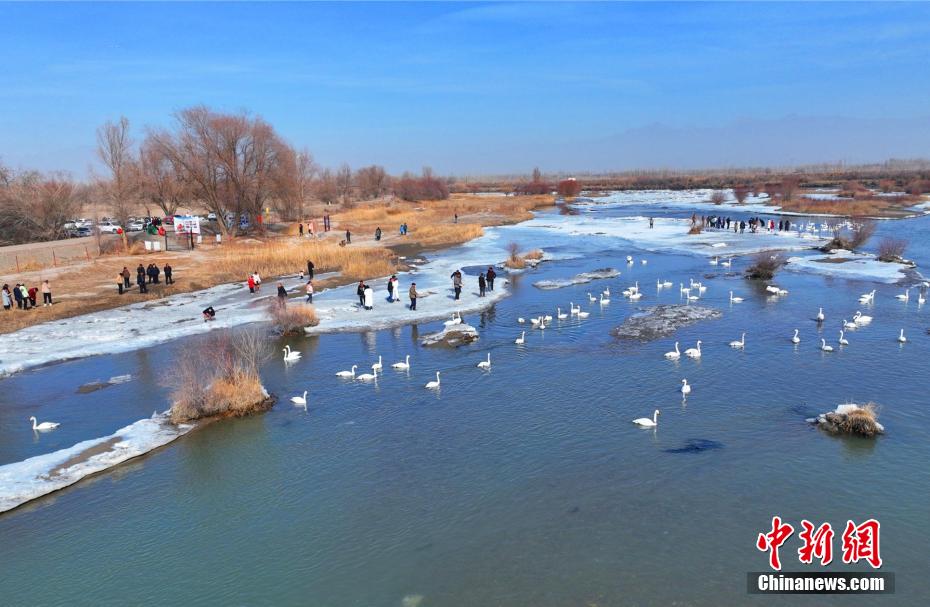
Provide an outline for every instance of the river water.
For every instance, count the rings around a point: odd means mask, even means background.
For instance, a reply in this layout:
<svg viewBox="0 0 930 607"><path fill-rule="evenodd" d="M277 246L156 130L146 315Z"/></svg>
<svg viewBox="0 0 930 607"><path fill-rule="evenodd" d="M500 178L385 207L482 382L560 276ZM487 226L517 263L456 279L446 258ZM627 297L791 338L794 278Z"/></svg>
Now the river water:
<svg viewBox="0 0 930 607"><path fill-rule="evenodd" d="M0 605L119 605L132 604L373 606L848 604L845 597L759 597L746 594L746 571L765 571L768 559L754 544L776 514L799 528L801 519L832 523L839 537L847 520L880 519L883 571L896 573L895 605L924 605L930 593L926 572L927 503L930 496L930 416L926 407L929 307L894 300L902 286L784 270L775 281L791 294L775 299L739 275L747 262L737 256L730 276L703 255L642 249L614 234L580 237L531 225L489 230L489 241L540 244L557 259L513 278L512 295L483 313L465 316L482 333L479 342L453 351L418 347L417 337L441 327L441 322L286 340L304 356L295 366L273 359L263 369L264 384L282 400L266 415L208 425L142 458L0 516ZM172 360L200 336L117 355L99 356L33 369L0 381L0 466L102 436L165 407ZM644 344L617 342L608 332L640 307L681 301L677 285L693 277L709 286L701 304L720 309L724 318L684 327L671 337ZM834 438L809 427L804 419L844 402L877 401L887 434L875 440ZM879 231L909 237L911 258L930 264L930 219L883 222ZM836 343L842 317L852 318L860 293L878 289L871 326L848 333L849 347ZM606 267L618 268L621 277L555 290L540 290L531 283ZM564 320L542 331L520 326L515 319L567 309L571 300L591 311L590 318ZM602 220L649 214L664 217L691 215L678 207L628 205L599 210ZM376 384L342 381L333 374L354 364L367 368L381 354L387 370ZM689 347L703 340L703 359L670 362L662 358L676 340ZM87 394L76 394L78 385L127 373L133 380ZM795 535L781 550L787 571L820 571L797 562ZM25 421L30 415L62 422L57 431L34 436ZM604 307L588 304L586 293L610 286L613 301ZM646 296L635 304L623 299L618 291L637 280ZM630 421L662 410L657 430L643 430ZM831 570L871 570L865 563L842 565L838 537ZM695 388L685 403L677 390L683 377ZM437 370L443 372L440 391L423 388ZM306 412L288 400L309 389ZM409 353L409 373L388 368ZM657 291L656 278L672 280L676 288ZM819 351L821 335L837 348L830 354ZM727 347L745 331L745 351ZM821 306L828 318L821 326L811 320ZM489 373L474 366L491 352ZM903 346L894 341L902 327L911 341ZM539 221L571 220L547 211ZM803 341L796 347L788 340L797 327ZM730 305L729 290L746 299ZM526 328L526 345L512 342Z"/></svg>

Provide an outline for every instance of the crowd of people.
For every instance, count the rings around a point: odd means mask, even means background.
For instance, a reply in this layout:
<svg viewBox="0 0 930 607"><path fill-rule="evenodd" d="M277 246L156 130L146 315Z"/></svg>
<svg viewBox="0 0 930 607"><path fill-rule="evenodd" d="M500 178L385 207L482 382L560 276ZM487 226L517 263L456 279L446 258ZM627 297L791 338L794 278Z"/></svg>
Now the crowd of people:
<svg viewBox="0 0 930 607"><path fill-rule="evenodd" d="M781 219L776 223L774 219L766 219L758 217L752 217L747 220L737 220L732 218L714 215L708 216L693 214L691 218L692 228L697 227L704 229L712 229L728 231L732 228L734 233L744 233L748 227L751 234L766 230L770 233L790 231L791 223L787 218ZM653 221L650 217L650 227L653 227Z"/></svg>
<svg viewBox="0 0 930 607"><path fill-rule="evenodd" d="M43 307L47 307L53 304L50 284L48 280L44 280L39 287L33 286L28 288L25 284L19 283L15 284L12 288L8 284L4 284L0 293L2 299L3 309L7 311L12 310L14 306L18 309L23 310L27 310L38 307L38 295L41 291L42 297Z"/></svg>

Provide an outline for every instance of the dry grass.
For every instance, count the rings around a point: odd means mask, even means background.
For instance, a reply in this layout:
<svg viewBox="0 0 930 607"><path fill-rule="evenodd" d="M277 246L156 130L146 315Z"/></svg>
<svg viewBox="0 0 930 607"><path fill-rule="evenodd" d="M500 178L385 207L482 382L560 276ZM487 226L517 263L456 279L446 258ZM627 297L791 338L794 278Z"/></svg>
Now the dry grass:
<svg viewBox="0 0 930 607"><path fill-rule="evenodd" d="M533 260L537 261L542 259L544 256L544 252L540 249L535 249L523 255L524 260Z"/></svg>
<svg viewBox="0 0 930 607"><path fill-rule="evenodd" d="M888 197L878 197L874 196L864 197L858 196L854 199L828 200L813 199L805 197L797 197L791 200L784 200L779 202L782 210L804 214L825 214L854 217L897 217L908 213L907 208L914 205L918 200L912 196Z"/></svg>
<svg viewBox="0 0 930 607"><path fill-rule="evenodd" d="M298 304L285 307L274 301L269 307L269 316L273 324L282 335L298 335L303 333L303 328L316 326L320 323L313 305Z"/></svg>
<svg viewBox="0 0 930 607"><path fill-rule="evenodd" d="M845 414L831 412L824 414L825 422L819 426L833 434L848 434L871 438L883 432L877 420L877 405L871 402Z"/></svg>
<svg viewBox="0 0 930 607"><path fill-rule="evenodd" d="M171 374L171 420L175 423L187 422L207 417L226 416L238 417L264 411L271 407L274 401L264 390L258 372L260 366L270 355L269 347L263 336L255 332L224 332L204 340L183 352Z"/></svg>
<svg viewBox="0 0 930 607"><path fill-rule="evenodd" d="M519 244L511 242L508 246L508 258L505 262L505 266L511 269L522 269L529 265L534 265L526 262L540 261L544 256L544 252L538 248L521 255L519 251Z"/></svg>
<svg viewBox="0 0 930 607"><path fill-rule="evenodd" d="M833 231L833 238L819 249L825 252L828 252L834 249L842 249L850 251L855 251L859 249L863 246L870 240L876 229L876 224L870 221L866 221L855 225L845 234L840 226L834 226Z"/></svg>
<svg viewBox="0 0 930 607"><path fill-rule="evenodd" d="M688 232L689 235L697 235L702 233L702 228L700 225L696 224L691 227Z"/></svg>
<svg viewBox="0 0 930 607"><path fill-rule="evenodd" d="M421 245L426 247L445 246L464 243L484 235L483 227L476 223L454 223L448 224L426 225L410 229L409 235Z"/></svg>
<svg viewBox="0 0 930 607"><path fill-rule="evenodd" d="M297 273L306 268L307 259L314 261L316 273L339 271L343 282L389 275L395 272L397 268L393 254L383 247L370 246L341 246L332 239L320 240L254 242L240 242L223 246L217 253L218 258L212 265L218 274L216 282L244 280L250 272L257 271L263 276L277 276Z"/></svg>

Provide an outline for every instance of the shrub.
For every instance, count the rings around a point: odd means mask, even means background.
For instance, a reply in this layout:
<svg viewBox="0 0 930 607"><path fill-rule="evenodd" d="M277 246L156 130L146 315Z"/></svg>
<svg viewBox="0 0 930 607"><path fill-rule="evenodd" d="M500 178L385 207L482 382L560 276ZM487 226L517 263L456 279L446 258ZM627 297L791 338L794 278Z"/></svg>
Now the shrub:
<svg viewBox="0 0 930 607"><path fill-rule="evenodd" d="M710 198L710 202L716 205L722 205L726 200L726 196L724 192L719 190L717 190L712 193Z"/></svg>
<svg viewBox="0 0 930 607"><path fill-rule="evenodd" d="M545 253L540 249L535 249L523 255L524 260L533 260L537 261L542 259Z"/></svg>
<svg viewBox="0 0 930 607"><path fill-rule="evenodd" d="M575 197L579 195L581 191L581 183L574 178L568 178L570 179L565 179L558 182L557 189L558 194L563 197Z"/></svg>
<svg viewBox="0 0 930 607"><path fill-rule="evenodd" d="M273 400L263 388L258 371L260 364L270 356L269 345L259 333L243 331L234 333L227 331L208 338L184 350L170 375L172 405L170 415L172 423L181 423L214 416L242 416L266 410L273 405Z"/></svg>
<svg viewBox="0 0 930 607"><path fill-rule="evenodd" d="M702 228L699 224L696 224L692 225L688 232L689 235L697 235L702 233Z"/></svg>
<svg viewBox="0 0 930 607"><path fill-rule="evenodd" d="M521 269L526 267L525 260L519 255L519 245L512 241L507 247L509 255L505 264L508 268L515 269Z"/></svg>
<svg viewBox="0 0 930 607"><path fill-rule="evenodd" d="M828 243L821 247L821 251L828 251L839 248L851 251L857 250L866 244L875 232L876 226L874 222L867 221L854 225L848 232L848 236L844 236L841 225L833 225L833 237Z"/></svg>
<svg viewBox="0 0 930 607"><path fill-rule="evenodd" d="M279 305L276 301L269 305L268 310L272 323L282 335L295 335L302 334L303 327L310 327L319 325L319 320L315 312L315 308L310 305L294 305L287 307Z"/></svg>
<svg viewBox="0 0 930 607"><path fill-rule="evenodd" d="M787 262L786 257L780 253L774 254L764 251L759 253L754 257L753 262L746 270L746 276L751 279L758 280L771 280L775 275Z"/></svg>
<svg viewBox="0 0 930 607"><path fill-rule="evenodd" d="M878 249L878 260L885 262L893 262L901 260L909 242L905 239L890 237L885 237L879 242Z"/></svg>
<svg viewBox="0 0 930 607"><path fill-rule="evenodd" d="M744 185L737 185L732 188L734 196L738 204L743 204L748 196L750 190L748 186Z"/></svg>

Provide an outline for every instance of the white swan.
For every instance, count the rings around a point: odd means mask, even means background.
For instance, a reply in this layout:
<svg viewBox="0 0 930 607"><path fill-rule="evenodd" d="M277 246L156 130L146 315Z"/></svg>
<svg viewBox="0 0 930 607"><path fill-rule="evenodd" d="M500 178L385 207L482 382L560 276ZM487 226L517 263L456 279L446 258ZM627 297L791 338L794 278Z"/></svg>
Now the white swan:
<svg viewBox="0 0 930 607"><path fill-rule="evenodd" d="M543 316L543 321L546 322L550 322L553 320L553 316L551 315L547 315Z"/></svg>
<svg viewBox="0 0 930 607"><path fill-rule="evenodd" d="M844 331L842 330L841 329L839 337L838 342L841 345L849 345L849 344L848 340L844 337Z"/></svg>
<svg viewBox="0 0 930 607"><path fill-rule="evenodd" d="M592 302L592 303L597 301L597 297L596 297L589 292L587 293L589 301Z"/></svg>
<svg viewBox="0 0 930 607"><path fill-rule="evenodd" d="M822 343L821 350L825 352L833 352L833 347L826 344L826 343L825 339L821 339Z"/></svg>
<svg viewBox="0 0 930 607"><path fill-rule="evenodd" d="M859 326L855 321L855 316L853 321L847 321L845 318L843 321L843 328L846 329L854 329L858 327Z"/></svg>
<svg viewBox="0 0 930 607"><path fill-rule="evenodd" d="M700 358L702 355L701 349L702 341L698 340L696 343L696 347L685 350L684 354L691 358Z"/></svg>
<svg viewBox="0 0 930 607"><path fill-rule="evenodd" d="M52 422L44 422L37 424L37 419L33 416L29 418L32 423L32 429L35 431L49 431L54 429L60 426L60 423Z"/></svg>
<svg viewBox="0 0 930 607"><path fill-rule="evenodd" d="M906 343L907 339L904 334L904 329L901 329L897 341L901 343Z"/></svg>
<svg viewBox="0 0 930 607"><path fill-rule="evenodd" d="M557 318L561 320L567 319L568 318L568 314L566 313L562 313L560 307L557 307Z"/></svg>
<svg viewBox="0 0 930 607"><path fill-rule="evenodd" d="M382 371L383 367L382 362L382 357L383 356L379 355L378 362L373 364L372 365L372 370L376 372Z"/></svg>
<svg viewBox="0 0 930 607"><path fill-rule="evenodd" d="M733 292L734 291L730 291L730 302L733 303L740 303L744 301L745 300L741 297L734 297Z"/></svg>
<svg viewBox="0 0 930 607"><path fill-rule="evenodd" d="M355 376L355 380L358 381L368 382L369 381L376 381L378 376L376 370L374 373L370 373L362 374Z"/></svg>
<svg viewBox="0 0 930 607"><path fill-rule="evenodd" d="M728 260L719 263L723 266L726 267L731 267L732 263L732 258L729 258Z"/></svg>
<svg viewBox="0 0 930 607"><path fill-rule="evenodd" d="M715 256L710 262L711 265L718 265L719 262L718 257Z"/></svg>
<svg viewBox="0 0 930 607"><path fill-rule="evenodd" d="M688 301L696 301L700 299L700 297L696 295L690 295L687 297Z"/></svg>
<svg viewBox="0 0 930 607"><path fill-rule="evenodd" d="M656 282L656 286L658 290L661 290L663 288L663 284L661 280L662 279L657 279Z"/></svg>
<svg viewBox="0 0 930 607"><path fill-rule="evenodd" d="M392 368L402 370L409 370L410 368L409 360L411 355L406 355L404 362L397 362L392 364Z"/></svg>
<svg viewBox="0 0 930 607"><path fill-rule="evenodd" d="M635 301L639 300L642 296L642 293L641 293L637 291L628 296L631 301Z"/></svg>
<svg viewBox="0 0 930 607"><path fill-rule="evenodd" d="M353 365L350 371L340 371L336 373L336 376L344 378L354 378L356 369L357 369L357 365Z"/></svg>
<svg viewBox="0 0 930 607"><path fill-rule="evenodd" d="M923 305L926 301L926 299L922 291L921 290L918 294L918 305Z"/></svg>
<svg viewBox="0 0 930 607"><path fill-rule="evenodd" d="M304 390L303 396L295 396L291 397L290 401L296 405L307 405L306 397L308 392Z"/></svg>
<svg viewBox="0 0 930 607"><path fill-rule="evenodd" d="M855 325L866 325L872 322L872 316L863 315L858 309L855 315L854 314L853 320Z"/></svg>
<svg viewBox="0 0 930 607"><path fill-rule="evenodd" d="M525 342L525 331L522 331L520 337L516 338L514 343L517 345L523 345Z"/></svg>
<svg viewBox="0 0 930 607"><path fill-rule="evenodd" d="M630 255L629 254L626 258L627 263L633 263L633 257Z"/></svg>
<svg viewBox="0 0 930 607"><path fill-rule="evenodd" d="M519 324L523 324L525 323L525 319L522 317L518 317L517 321Z"/></svg>
<svg viewBox="0 0 930 607"><path fill-rule="evenodd" d="M679 342L676 341L674 345L674 351L665 352L664 356L666 359L675 360L679 359L681 354L679 350Z"/></svg>
<svg viewBox="0 0 930 607"><path fill-rule="evenodd" d="M639 418L632 420L632 423L636 424L643 427L653 427L657 426L657 420L660 412L658 409L654 411L653 419L647 418Z"/></svg>
<svg viewBox="0 0 930 607"><path fill-rule="evenodd" d="M599 301L600 305L606 305L610 303L610 298L606 297L602 293Z"/></svg>
<svg viewBox="0 0 930 607"><path fill-rule="evenodd" d="M647 265L648 261L647 259L641 259L641 265Z"/></svg>
<svg viewBox="0 0 930 607"><path fill-rule="evenodd" d="M910 301L909 300L909 290L911 289L907 288L904 294L899 294L895 296L898 300L906 302Z"/></svg>
<svg viewBox="0 0 930 607"><path fill-rule="evenodd" d="M533 326L537 326L541 321L541 318L531 318L530 321Z"/></svg>
<svg viewBox="0 0 930 607"><path fill-rule="evenodd" d="M737 348L744 348L745 344L745 332L743 332L740 340L731 341L729 344L730 347Z"/></svg>
<svg viewBox="0 0 930 607"><path fill-rule="evenodd" d="M665 280L667 281L663 281L662 286L665 288L669 288L673 286L673 284L671 281Z"/></svg>
<svg viewBox="0 0 930 607"><path fill-rule="evenodd" d="M579 318L588 318L590 315L590 313L585 311L583 312L579 310L576 314Z"/></svg>
<svg viewBox="0 0 930 607"><path fill-rule="evenodd" d="M544 330L546 327L545 321L544 321L543 317L539 317L539 322L534 326L539 329Z"/></svg>
<svg viewBox="0 0 930 607"><path fill-rule="evenodd" d="M301 357L301 352L297 351L291 351L289 344L281 351L284 352L283 360L289 362L298 361Z"/></svg>
<svg viewBox="0 0 930 607"><path fill-rule="evenodd" d="M606 287L602 292L602 296L606 296L608 297L610 296L610 292L609 287Z"/></svg>
<svg viewBox="0 0 930 607"><path fill-rule="evenodd" d="M861 295L859 299L859 302L864 304L873 303L876 291L873 290L868 293Z"/></svg>
<svg viewBox="0 0 930 607"><path fill-rule="evenodd" d="M815 321L821 322L825 320L825 315L824 315L822 307L820 307L818 313L815 317Z"/></svg>
<svg viewBox="0 0 930 607"><path fill-rule="evenodd" d="M489 352L487 355L487 360L479 362L477 365L478 368L485 369L490 369L491 365L491 357Z"/></svg>
<svg viewBox="0 0 930 607"><path fill-rule="evenodd" d="M581 308L580 305L576 307L574 306L573 302L570 302L570 313L573 315L577 315L581 312Z"/></svg>
<svg viewBox="0 0 930 607"><path fill-rule="evenodd" d="M681 392L683 396L685 396L691 393L691 386L687 383L687 379L682 379L682 385L680 389L680 393Z"/></svg>
<svg viewBox="0 0 930 607"><path fill-rule="evenodd" d="M440 386L440 373L438 370L436 373L436 380L428 382L425 386L428 389L438 389Z"/></svg>
<svg viewBox="0 0 930 607"><path fill-rule="evenodd" d="M446 326L450 326L460 324L462 323L462 319L459 313L453 312L451 320L445 321L444 324Z"/></svg>
<svg viewBox="0 0 930 607"><path fill-rule="evenodd" d="M792 343L797 344L799 344L801 340L800 341L799 334L799 330L795 329L793 337L791 339Z"/></svg>
<svg viewBox="0 0 930 607"><path fill-rule="evenodd" d="M680 287L680 293L685 294L689 294L690 292L690 288L688 288L684 287L683 283L679 283Z"/></svg>

